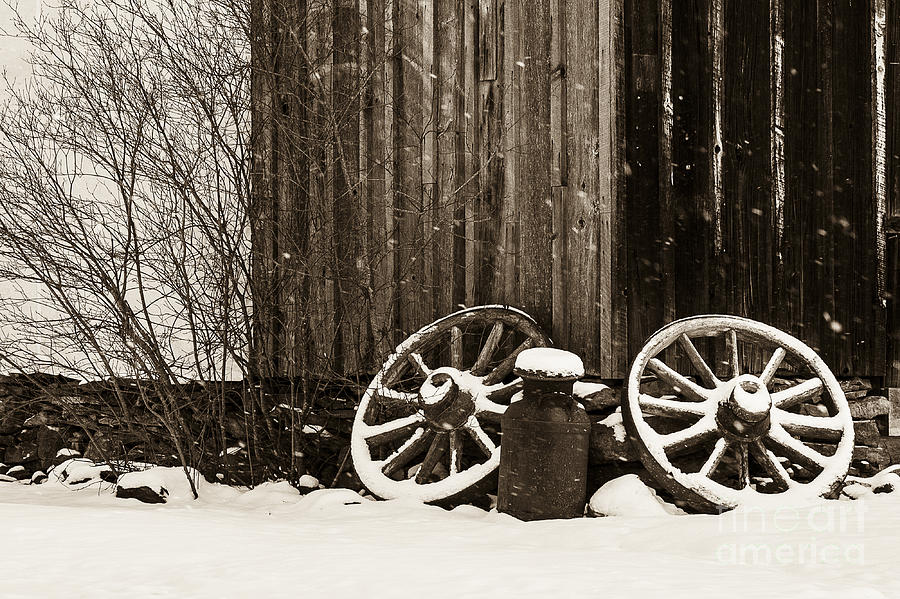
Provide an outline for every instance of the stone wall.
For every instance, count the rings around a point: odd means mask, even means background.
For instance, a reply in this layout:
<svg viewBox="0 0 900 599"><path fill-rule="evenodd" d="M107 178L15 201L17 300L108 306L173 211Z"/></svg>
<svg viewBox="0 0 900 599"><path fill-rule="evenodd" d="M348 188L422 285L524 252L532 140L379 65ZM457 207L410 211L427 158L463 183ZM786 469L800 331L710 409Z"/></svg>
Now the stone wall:
<svg viewBox="0 0 900 599"><path fill-rule="evenodd" d="M99 462L108 459L163 465L177 465L170 437L152 409L134 393L127 419L111 394L111 382L84 383L49 375L13 376L0 376L0 475L25 479L71 457L82 456ZM294 432L270 450L284 459L296 451L303 470L295 475L312 474L326 485L361 489L349 456L349 444L356 404L365 382L328 387L332 383L321 383L311 401L291 400L290 383L286 381L272 383L270 398L274 423L293 424ZM211 431L209 406L213 400L208 387L195 383L181 391L193 400L184 411L202 454L199 469L208 479L239 484L249 483L246 429L239 400L241 383L229 383L224 426ZM856 444L850 474L865 476L900 462L900 435L898 424L900 390L877 389L870 381L856 378L841 381L855 422ZM576 384L576 392L593 420L589 484L592 489L621 474L634 472L646 477L631 440L627 438L619 409L622 387L582 382ZM289 478L288 472L271 471L268 478ZM137 383L117 380L120 389L133 388Z"/></svg>

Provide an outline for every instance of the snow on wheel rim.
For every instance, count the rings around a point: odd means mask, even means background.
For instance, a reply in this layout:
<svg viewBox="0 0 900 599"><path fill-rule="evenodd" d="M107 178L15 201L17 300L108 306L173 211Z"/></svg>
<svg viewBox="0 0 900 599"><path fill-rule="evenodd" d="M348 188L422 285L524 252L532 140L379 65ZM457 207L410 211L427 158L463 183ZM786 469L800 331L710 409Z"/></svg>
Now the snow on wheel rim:
<svg viewBox="0 0 900 599"><path fill-rule="evenodd" d="M512 373L517 354L529 347L547 346L551 342L526 313L507 306L491 305L465 309L442 318L420 329L397 347L367 387L357 411L351 436L351 452L357 473L368 490L382 499L411 498L426 502L442 501L461 495L491 475L498 467L500 458L499 419L521 385L521 380ZM383 412L400 411L382 419Z"/></svg>
<svg viewBox="0 0 900 599"><path fill-rule="evenodd" d="M708 315L680 319L660 329L650 337L632 364L623 401L623 416L645 466L668 491L702 509L730 508L750 504L782 503L795 499L803 500L831 495L847 474L853 450L853 425L849 407L840 385L823 360L803 342L769 325L736 316ZM693 344L696 338L724 339L729 372L720 379ZM740 348L749 342L750 348L765 347L768 358L759 373L741 372ZM812 377L772 392L773 380L781 365L794 366ZM694 381L660 358L666 349L678 345L684 362L689 362ZM685 428L659 431L646 420L657 415L656 424L680 421ZM659 387L668 387L669 392L642 393L641 387L644 376ZM801 413L801 406L812 402L828 415ZM766 493L753 487L753 466L763 486L771 484ZM693 461L689 470L681 460L686 453ZM798 469L813 477L807 481L795 474Z"/></svg>

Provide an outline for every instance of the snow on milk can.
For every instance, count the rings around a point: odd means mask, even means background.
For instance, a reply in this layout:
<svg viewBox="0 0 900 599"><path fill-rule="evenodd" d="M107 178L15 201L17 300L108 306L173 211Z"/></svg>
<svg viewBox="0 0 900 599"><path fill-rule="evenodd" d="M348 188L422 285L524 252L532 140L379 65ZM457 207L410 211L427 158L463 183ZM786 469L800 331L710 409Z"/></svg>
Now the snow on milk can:
<svg viewBox="0 0 900 599"><path fill-rule="evenodd" d="M586 482L591 424L584 408L572 398L573 382L584 375L583 363L577 355L559 349L535 348L520 352L515 364L515 373L525 381L521 400L513 402L501 418L502 437L498 497L498 510L524 520L579 517L583 515L586 498Z"/></svg>

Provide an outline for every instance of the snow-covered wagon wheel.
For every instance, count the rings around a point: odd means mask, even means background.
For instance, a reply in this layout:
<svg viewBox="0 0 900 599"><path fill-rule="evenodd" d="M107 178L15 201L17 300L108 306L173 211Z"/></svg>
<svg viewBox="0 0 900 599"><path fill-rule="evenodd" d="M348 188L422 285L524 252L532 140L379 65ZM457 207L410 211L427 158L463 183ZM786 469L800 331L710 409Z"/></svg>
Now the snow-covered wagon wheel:
<svg viewBox="0 0 900 599"><path fill-rule="evenodd" d="M853 425L846 398L832 372L813 350L797 339L771 326L736 316L706 315L677 320L653 334L633 361L623 402L624 421L646 468L666 490L700 510L709 511L771 501L781 504L792 497L833 496L847 473L853 450Z"/></svg>
<svg viewBox="0 0 900 599"><path fill-rule="evenodd" d="M493 474L499 465L500 451L499 422L512 397L522 386L522 381L512 373L516 357L523 349L550 345L550 340L527 314L505 306L482 306L459 311L426 326L399 345L374 378L362 398L353 426L351 444L354 465L362 482L375 495L383 499L412 498L428 502L449 503L465 498L466 494Z"/></svg>

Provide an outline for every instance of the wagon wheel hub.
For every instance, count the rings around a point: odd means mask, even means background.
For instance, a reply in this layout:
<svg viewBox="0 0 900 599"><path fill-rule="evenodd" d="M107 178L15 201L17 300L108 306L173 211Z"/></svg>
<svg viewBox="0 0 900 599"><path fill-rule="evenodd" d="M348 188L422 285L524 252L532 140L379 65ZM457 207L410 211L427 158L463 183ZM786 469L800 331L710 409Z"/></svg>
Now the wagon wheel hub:
<svg viewBox="0 0 900 599"><path fill-rule="evenodd" d="M754 441L764 436L771 427L770 414L772 407L771 396L764 382L754 375L746 374L734 378L722 386L722 394L716 414L716 421L729 440L744 442Z"/></svg>
<svg viewBox="0 0 900 599"><path fill-rule="evenodd" d="M419 392L419 402L421 411L429 428L437 432L446 432L459 429L464 426L475 413L476 406L472 391L468 388L465 373L455 368L449 367L443 367L432 371L421 386Z"/></svg>

